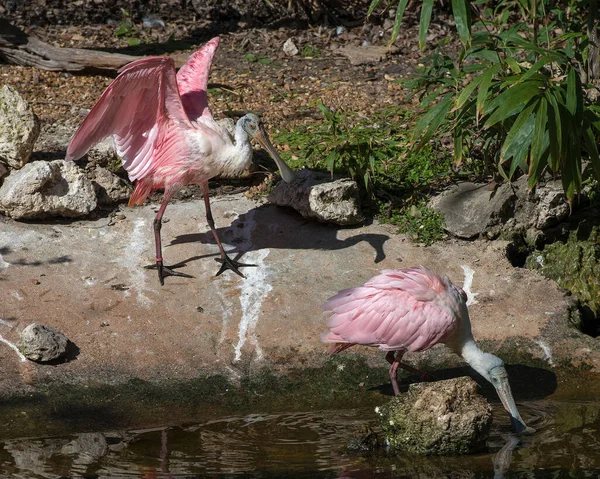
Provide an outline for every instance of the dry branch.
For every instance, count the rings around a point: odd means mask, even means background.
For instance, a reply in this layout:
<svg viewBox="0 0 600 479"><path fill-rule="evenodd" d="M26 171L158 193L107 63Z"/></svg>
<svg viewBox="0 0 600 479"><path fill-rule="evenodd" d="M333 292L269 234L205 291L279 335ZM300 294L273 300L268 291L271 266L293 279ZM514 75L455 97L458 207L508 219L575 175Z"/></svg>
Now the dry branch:
<svg viewBox="0 0 600 479"><path fill-rule="evenodd" d="M31 66L50 71L80 71L88 68L116 70L130 62L139 59L140 57L121 54L110 53L94 50L71 48L59 48L48 44L33 36L28 35L20 29L12 25L6 19L0 18L0 57L11 63L26 66Z"/></svg>

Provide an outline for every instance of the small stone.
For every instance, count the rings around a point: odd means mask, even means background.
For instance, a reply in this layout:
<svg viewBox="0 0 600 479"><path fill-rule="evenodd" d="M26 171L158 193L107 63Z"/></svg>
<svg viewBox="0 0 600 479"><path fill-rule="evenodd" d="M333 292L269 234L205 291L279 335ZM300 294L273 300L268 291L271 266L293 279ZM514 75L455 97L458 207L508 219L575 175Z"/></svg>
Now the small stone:
<svg viewBox="0 0 600 479"><path fill-rule="evenodd" d="M298 55L299 51L292 39L293 38L288 38L285 42L283 46L283 50L286 55L289 56L293 56Z"/></svg>
<svg viewBox="0 0 600 479"><path fill-rule="evenodd" d="M25 357L33 361L40 362L48 362L60 358L66 354L69 341L65 335L53 327L32 323L25 328L21 333L18 348Z"/></svg>

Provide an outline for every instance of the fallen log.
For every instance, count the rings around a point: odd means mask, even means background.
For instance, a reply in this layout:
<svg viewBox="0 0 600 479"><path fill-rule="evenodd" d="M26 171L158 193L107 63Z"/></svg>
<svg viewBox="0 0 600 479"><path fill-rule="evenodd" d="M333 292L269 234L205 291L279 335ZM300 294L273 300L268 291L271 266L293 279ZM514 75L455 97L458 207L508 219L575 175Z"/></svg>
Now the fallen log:
<svg viewBox="0 0 600 479"><path fill-rule="evenodd" d="M26 66L31 66L45 70L54 71L65 71L70 72L81 71L87 68L117 70L123 66L142 57L93 50L73 48L61 48L50 45L14 26L7 19L0 18L0 57L9 63Z"/></svg>

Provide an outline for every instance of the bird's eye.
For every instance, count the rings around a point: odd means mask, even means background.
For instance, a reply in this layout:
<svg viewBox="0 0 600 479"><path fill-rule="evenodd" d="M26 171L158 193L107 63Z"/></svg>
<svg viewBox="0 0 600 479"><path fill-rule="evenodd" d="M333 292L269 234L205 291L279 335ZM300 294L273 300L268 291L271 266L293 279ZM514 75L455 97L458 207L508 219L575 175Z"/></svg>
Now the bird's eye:
<svg viewBox="0 0 600 479"><path fill-rule="evenodd" d="M250 129L255 130L256 128L256 127L254 123L250 123L249 126Z"/></svg>

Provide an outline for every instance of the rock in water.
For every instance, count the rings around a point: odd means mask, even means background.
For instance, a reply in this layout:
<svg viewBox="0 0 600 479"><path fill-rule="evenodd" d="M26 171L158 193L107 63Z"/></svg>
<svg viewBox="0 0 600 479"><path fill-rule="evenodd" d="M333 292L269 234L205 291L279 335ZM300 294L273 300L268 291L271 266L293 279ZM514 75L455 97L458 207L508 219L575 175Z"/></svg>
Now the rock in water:
<svg viewBox="0 0 600 479"><path fill-rule="evenodd" d="M65 335L53 327L32 323L25 328L21 333L18 348L24 356L33 361L40 362L48 362L59 358L66 354L69 341Z"/></svg>
<svg viewBox="0 0 600 479"><path fill-rule="evenodd" d="M331 180L327 174L321 174L306 170L298 171L296 180L291 183L280 182L269 195L269 201L280 206L290 206L300 213L303 217L315 219L322 222L344 225L352 225L361 223L364 219L361 213L359 199L359 189L355 181L348 179Z"/></svg>
<svg viewBox="0 0 600 479"><path fill-rule="evenodd" d="M14 88L7 86L3 86L0 90L0 160L10 167L16 169L20 168L27 163L33 149L34 144L40 132L40 123L34 112L20 94Z"/></svg>
<svg viewBox="0 0 600 479"><path fill-rule="evenodd" d="M389 449L423 455L456 455L473 453L485 446L485 442L489 435L491 423L493 418L491 408L485 399L477 393L477 383L469 377L461 377L456 379L411 385L408 392L394 398L387 404L376 409L385 441Z"/></svg>

